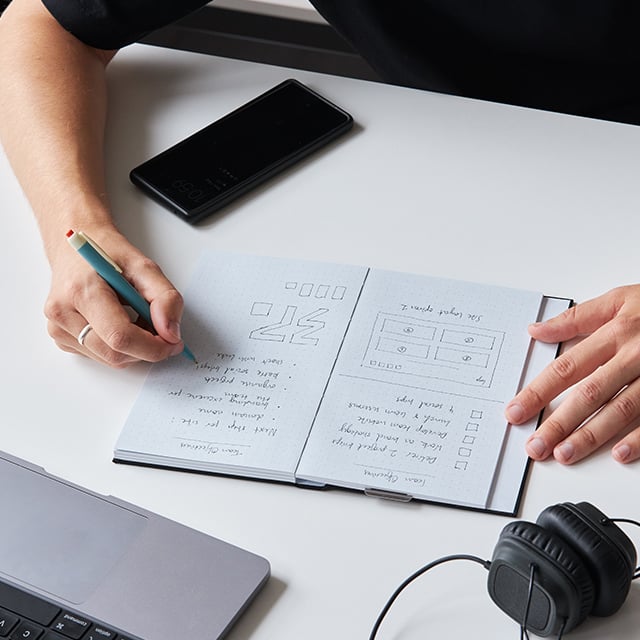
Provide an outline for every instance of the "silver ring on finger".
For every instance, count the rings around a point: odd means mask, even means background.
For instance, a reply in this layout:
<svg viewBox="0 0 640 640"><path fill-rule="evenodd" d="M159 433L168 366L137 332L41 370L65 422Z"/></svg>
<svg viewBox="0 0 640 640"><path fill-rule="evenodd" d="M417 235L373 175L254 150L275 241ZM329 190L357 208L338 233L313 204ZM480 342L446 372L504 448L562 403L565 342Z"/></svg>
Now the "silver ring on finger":
<svg viewBox="0 0 640 640"><path fill-rule="evenodd" d="M78 344L79 342L80 346L84 346L84 342L88 334L92 329L92 328L91 324L87 324L80 332L77 338Z"/></svg>

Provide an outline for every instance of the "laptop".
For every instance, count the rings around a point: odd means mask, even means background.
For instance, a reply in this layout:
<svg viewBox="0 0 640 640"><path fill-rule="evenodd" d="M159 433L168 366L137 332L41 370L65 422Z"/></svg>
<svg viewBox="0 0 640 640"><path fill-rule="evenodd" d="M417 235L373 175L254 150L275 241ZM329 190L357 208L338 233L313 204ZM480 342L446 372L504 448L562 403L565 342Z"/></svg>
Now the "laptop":
<svg viewBox="0 0 640 640"><path fill-rule="evenodd" d="M191 638L214 640L222 638L270 576L270 565L264 558L113 497L100 495L60 479L25 461L0 451L0 638L39 640L171 640Z"/></svg>

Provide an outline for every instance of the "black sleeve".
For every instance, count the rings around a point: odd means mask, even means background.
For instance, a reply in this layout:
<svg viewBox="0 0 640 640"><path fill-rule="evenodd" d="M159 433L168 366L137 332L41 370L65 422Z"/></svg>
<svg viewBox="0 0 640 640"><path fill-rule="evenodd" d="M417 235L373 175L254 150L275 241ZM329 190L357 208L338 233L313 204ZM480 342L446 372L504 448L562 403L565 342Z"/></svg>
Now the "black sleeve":
<svg viewBox="0 0 640 640"><path fill-rule="evenodd" d="M41 0L47 9L64 28L84 43L95 48L110 50L117 49L136 41L153 30L169 24L206 4L208 0Z"/></svg>

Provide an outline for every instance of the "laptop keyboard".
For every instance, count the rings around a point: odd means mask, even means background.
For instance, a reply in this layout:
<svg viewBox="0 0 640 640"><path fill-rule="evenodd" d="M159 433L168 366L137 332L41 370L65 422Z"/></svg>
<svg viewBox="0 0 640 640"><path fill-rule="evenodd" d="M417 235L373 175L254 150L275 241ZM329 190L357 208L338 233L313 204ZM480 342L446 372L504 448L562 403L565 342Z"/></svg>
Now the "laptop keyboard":
<svg viewBox="0 0 640 640"><path fill-rule="evenodd" d="M46 600L8 584L0 582L0 638L11 640L133 640L133 637L123 635L81 614L60 607Z"/></svg>

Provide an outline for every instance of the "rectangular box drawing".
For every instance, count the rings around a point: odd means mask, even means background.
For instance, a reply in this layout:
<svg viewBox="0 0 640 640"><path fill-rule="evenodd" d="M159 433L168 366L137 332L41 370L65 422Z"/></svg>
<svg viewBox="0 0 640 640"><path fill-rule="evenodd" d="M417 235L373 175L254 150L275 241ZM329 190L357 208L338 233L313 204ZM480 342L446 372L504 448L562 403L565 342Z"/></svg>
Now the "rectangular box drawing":
<svg viewBox="0 0 640 640"><path fill-rule="evenodd" d="M332 294L331 299L336 300L343 300L346 294L346 287L342 286L336 286Z"/></svg>
<svg viewBox="0 0 640 640"><path fill-rule="evenodd" d="M272 303L268 302L254 302L251 309L250 314L252 316L264 316L266 317L270 315L273 305Z"/></svg>
<svg viewBox="0 0 640 640"><path fill-rule="evenodd" d="M462 366L473 366L485 369L488 367L489 361L489 354L472 352L468 350L463 351L454 349L440 347L436 351L435 356L435 360L455 364Z"/></svg>
<svg viewBox="0 0 640 640"><path fill-rule="evenodd" d="M463 346L469 348L473 348L490 350L494 349L495 337L487 334L479 334L472 331L464 332L445 329L442 335L441 343Z"/></svg>
<svg viewBox="0 0 640 640"><path fill-rule="evenodd" d="M404 375L425 378L433 378L475 387L490 388L495 373L504 339L504 332L489 329L456 325L452 323L428 321L398 314L379 312L376 317L362 362L364 367L374 369L384 375Z"/></svg>
<svg viewBox="0 0 640 640"><path fill-rule="evenodd" d="M436 329L431 326L394 319L384 318L382 324L382 328L381 332L386 335L393 334L407 338L411 338L419 340L425 340L434 341L436 334Z"/></svg>
<svg viewBox="0 0 640 640"><path fill-rule="evenodd" d="M426 359L429 354L429 346L423 345L411 344L400 340L384 338L380 338L377 346L377 350L388 353L391 353L406 357L412 357Z"/></svg>

